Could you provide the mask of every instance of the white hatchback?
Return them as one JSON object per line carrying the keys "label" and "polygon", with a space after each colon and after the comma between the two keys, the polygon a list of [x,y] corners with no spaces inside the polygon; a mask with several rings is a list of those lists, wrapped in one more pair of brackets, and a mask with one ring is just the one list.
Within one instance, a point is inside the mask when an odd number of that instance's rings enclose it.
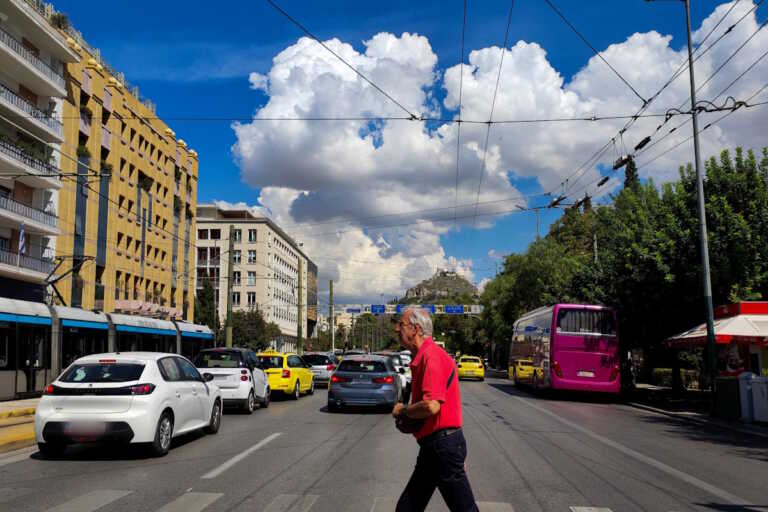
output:
{"label": "white hatchback", "polygon": [[126,352],[89,355],[76,360],[51,384],[47,386],[35,412],[35,436],[41,453],[45,456],[60,456],[69,444],[102,441],[148,444],[153,454],[160,456],[167,454],[172,437],[201,428],[214,435],[221,425],[222,399],[220,389],[212,382],[213,376],[209,374],[201,375],[190,361],[176,354],[144,352]]}

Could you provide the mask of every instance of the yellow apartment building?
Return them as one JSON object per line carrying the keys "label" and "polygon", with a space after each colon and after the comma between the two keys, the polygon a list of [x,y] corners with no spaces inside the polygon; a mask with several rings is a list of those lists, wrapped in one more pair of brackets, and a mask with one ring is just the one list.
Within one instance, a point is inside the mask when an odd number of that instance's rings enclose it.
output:
{"label": "yellow apartment building", "polygon": [[130,88],[123,76],[102,59],[98,50],[90,47],[78,32],[65,26],[68,46],[81,58],[65,65],[66,93],[63,103],[64,140],[60,165],[63,175],[59,198],[59,232],[56,243],[57,266],[56,276],[64,276],[56,285],[56,300],[68,306],[165,318],[193,319],[194,289],[195,227],[198,174],[198,155],[157,116],[153,103],[141,99],[137,88]]}

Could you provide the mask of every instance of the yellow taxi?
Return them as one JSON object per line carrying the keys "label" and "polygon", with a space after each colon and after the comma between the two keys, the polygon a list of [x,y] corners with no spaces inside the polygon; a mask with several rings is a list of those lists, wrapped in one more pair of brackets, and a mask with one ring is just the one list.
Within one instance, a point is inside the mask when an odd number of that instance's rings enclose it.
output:
{"label": "yellow taxi", "polygon": [[531,381],[534,373],[533,360],[531,359],[516,359],[509,368],[509,378],[515,382],[519,381],[526,382]]}
{"label": "yellow taxi", "polygon": [[479,357],[467,356],[461,356],[458,362],[458,375],[459,379],[466,378],[477,378],[484,381],[485,373],[483,362]]}
{"label": "yellow taxi", "polygon": [[279,391],[291,396],[294,400],[298,400],[302,393],[313,394],[314,390],[314,378],[311,365],[307,364],[297,353],[283,353],[272,350],[268,350],[257,354],[260,367],[266,374],[271,391]]}

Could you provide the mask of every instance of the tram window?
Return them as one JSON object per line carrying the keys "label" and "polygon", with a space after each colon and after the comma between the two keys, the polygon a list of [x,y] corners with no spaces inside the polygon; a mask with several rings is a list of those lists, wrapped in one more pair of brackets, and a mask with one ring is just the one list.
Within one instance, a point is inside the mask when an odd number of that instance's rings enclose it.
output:
{"label": "tram window", "polygon": [[0,368],[6,368],[8,365],[10,357],[9,356],[9,341],[7,336],[0,335]]}

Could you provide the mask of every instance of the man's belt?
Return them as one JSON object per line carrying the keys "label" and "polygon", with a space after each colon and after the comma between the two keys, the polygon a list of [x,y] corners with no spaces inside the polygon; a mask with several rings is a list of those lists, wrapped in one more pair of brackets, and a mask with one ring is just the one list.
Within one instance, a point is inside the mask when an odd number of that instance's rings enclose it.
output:
{"label": "man's belt", "polygon": [[460,431],[462,428],[445,428],[436,431],[418,440],[418,444],[423,445],[435,441],[435,440],[450,436]]}

